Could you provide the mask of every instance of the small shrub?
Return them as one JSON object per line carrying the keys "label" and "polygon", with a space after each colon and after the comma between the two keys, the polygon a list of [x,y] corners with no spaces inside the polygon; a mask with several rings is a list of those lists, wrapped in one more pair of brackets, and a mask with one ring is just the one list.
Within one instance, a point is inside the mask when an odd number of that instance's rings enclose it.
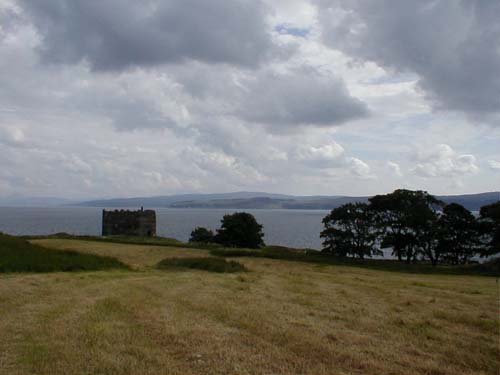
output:
{"label": "small shrub", "polygon": [[241,264],[235,261],[227,261],[227,259],[207,257],[202,257],[200,258],[168,258],[161,261],[157,264],[157,268],[162,269],[174,269],[179,268],[204,270],[207,271],[221,273],[229,273],[246,271],[246,268]]}
{"label": "small shrub", "polygon": [[202,227],[196,227],[191,233],[190,237],[189,242],[194,243],[213,243],[214,241],[214,233],[210,230],[206,228]]}

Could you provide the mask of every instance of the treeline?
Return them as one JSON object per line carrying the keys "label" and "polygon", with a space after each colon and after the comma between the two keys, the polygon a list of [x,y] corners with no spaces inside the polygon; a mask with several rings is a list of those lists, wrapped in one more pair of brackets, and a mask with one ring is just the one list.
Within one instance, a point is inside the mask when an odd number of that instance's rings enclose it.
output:
{"label": "treeline", "polygon": [[[436,265],[441,263],[457,265],[471,263],[477,256],[486,257],[500,252],[500,201],[481,207],[479,218],[461,205],[456,203],[447,204],[426,192],[400,189],[389,194],[373,196],[367,203],[348,203],[334,209],[323,219],[324,229],[319,235],[323,240],[323,252],[339,257],[350,257],[363,259],[378,255],[383,255],[383,248],[392,248],[392,255],[400,261],[408,263],[423,261]],[[265,246],[263,228],[250,213],[238,212],[222,217],[221,226],[215,233],[208,229],[200,227],[195,228],[191,234],[190,242],[206,244],[217,244],[225,247],[258,248]]]}
{"label": "treeline", "polygon": [[475,257],[492,255],[500,252],[500,202],[481,207],[478,219],[467,209],[456,203],[446,204],[426,192],[400,189],[389,194],[373,196],[368,203],[349,203],[332,210],[323,220],[324,228],[320,235],[323,240],[323,251],[339,257],[356,257],[362,259],[376,255],[382,255],[383,248],[393,248],[392,254],[399,260],[409,263],[420,261],[426,261],[436,265],[440,263],[451,264],[467,264]]}

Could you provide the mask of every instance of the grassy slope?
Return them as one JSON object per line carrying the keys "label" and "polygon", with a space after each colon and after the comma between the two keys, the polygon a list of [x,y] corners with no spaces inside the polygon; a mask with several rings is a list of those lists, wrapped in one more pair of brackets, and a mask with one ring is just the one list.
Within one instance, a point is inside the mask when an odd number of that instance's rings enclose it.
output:
{"label": "grassy slope", "polygon": [[89,254],[83,254],[72,251],[57,251],[34,245],[22,239],[2,234],[0,234],[0,272],[39,272],[72,271],[95,270],[115,268],[127,268],[124,264],[113,258],[100,256]]}
{"label": "grassy slope", "polygon": [[363,260],[348,258],[343,259],[335,257],[309,249],[293,249],[280,246],[269,246],[259,250],[252,249],[224,248],[216,244],[207,244],[185,243],[172,238],[156,237],[150,238],[146,237],[114,236],[107,237],[91,236],[77,236],[62,233],[48,236],[25,236],[24,238],[34,241],[45,240],[63,240],[63,242],[70,240],[120,244],[131,244],[140,246],[147,245],[163,247],[172,247],[176,249],[209,250],[212,255],[223,257],[232,257],[247,256],[258,257],[324,264],[352,266],[388,271],[414,273],[471,275],[500,276],[500,260],[486,264],[475,264],[460,266],[450,266],[440,265],[436,267],[424,263],[410,264],[388,260],[367,259]]}
{"label": "grassy slope", "polygon": [[335,265],[317,264],[258,258],[238,258],[251,271],[243,274],[220,274],[191,270],[180,272],[163,272],[153,267],[162,258],[208,256],[208,252],[177,248],[56,240],[42,240],[41,245],[114,256],[135,266],[136,272],[103,271],[80,274],[0,274],[0,374],[75,374],[88,373],[111,374],[374,374],[496,374],[498,370],[499,310],[498,285],[493,277],[406,274]]}

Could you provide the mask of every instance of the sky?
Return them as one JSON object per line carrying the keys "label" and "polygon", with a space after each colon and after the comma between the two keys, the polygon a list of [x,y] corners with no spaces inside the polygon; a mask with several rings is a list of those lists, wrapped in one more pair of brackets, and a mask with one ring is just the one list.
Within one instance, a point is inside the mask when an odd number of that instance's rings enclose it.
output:
{"label": "sky", "polygon": [[0,0],[0,196],[46,196],[76,199],[242,191],[260,191],[305,195],[366,195],[386,193],[398,188],[426,190],[436,195],[500,191],[500,0],[230,0]]}

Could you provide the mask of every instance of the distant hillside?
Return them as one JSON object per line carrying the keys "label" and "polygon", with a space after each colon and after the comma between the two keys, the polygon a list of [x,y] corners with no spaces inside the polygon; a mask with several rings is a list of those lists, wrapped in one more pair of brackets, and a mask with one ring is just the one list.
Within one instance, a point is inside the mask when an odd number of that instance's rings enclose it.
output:
{"label": "distant hillside", "polygon": [[255,198],[235,199],[220,199],[204,201],[194,201],[196,200],[176,202],[170,206],[174,208],[223,208],[246,209],[277,209],[284,208],[288,204],[293,204],[294,200],[292,199],[281,199],[266,197],[253,197]]}
{"label": "distant hillside", "polygon": [[66,199],[51,197],[25,197],[11,196],[7,197],[0,198],[0,207],[52,207],[56,206],[69,205],[76,202]]}
{"label": "distant hillside", "polygon": [[75,204],[79,206],[100,207],[137,207],[141,206],[148,207],[173,207],[175,203],[184,202],[189,202],[196,203],[201,202],[229,200],[240,200],[256,198],[287,199],[292,199],[295,197],[286,195],[261,192],[236,192],[232,193],[200,194],[189,194],[162,196],[125,198],[120,198],[96,200],[83,202]]}
{"label": "distant hillside", "polygon": [[[80,206],[103,207],[136,207],[143,206],[148,207],[193,208],[246,209],[332,209],[351,202],[367,202],[369,197],[329,196],[292,196],[288,195],[253,192],[238,192],[223,194],[193,194],[153,197],[147,197],[101,200],[79,203]],[[478,211],[480,207],[498,201],[500,197],[500,192],[486,193],[437,197],[447,203],[457,202],[472,211]]]}
{"label": "distant hillside", "polygon": [[324,197],[318,198],[314,200],[308,200],[298,199],[291,203],[286,203],[283,208],[290,209],[332,209],[340,206],[347,203],[356,203],[354,202],[364,203],[368,202],[369,197],[352,197],[342,196],[340,197]]}
{"label": "distant hillside", "polygon": [[319,197],[315,198],[303,197],[297,197],[286,199],[280,199],[265,197],[254,197],[256,198],[238,199],[224,199],[204,201],[187,201],[175,202],[170,206],[174,208],[226,208],[241,209],[245,208],[250,209],[329,209],[337,207],[345,203],[354,202],[366,202],[369,197]]}
{"label": "distant hillside", "polygon": [[457,203],[462,205],[466,208],[473,211],[479,211],[480,207],[489,204],[494,203],[500,200],[500,192],[487,192],[489,193],[470,194],[466,195],[444,196],[437,197],[442,200],[446,203]]}

